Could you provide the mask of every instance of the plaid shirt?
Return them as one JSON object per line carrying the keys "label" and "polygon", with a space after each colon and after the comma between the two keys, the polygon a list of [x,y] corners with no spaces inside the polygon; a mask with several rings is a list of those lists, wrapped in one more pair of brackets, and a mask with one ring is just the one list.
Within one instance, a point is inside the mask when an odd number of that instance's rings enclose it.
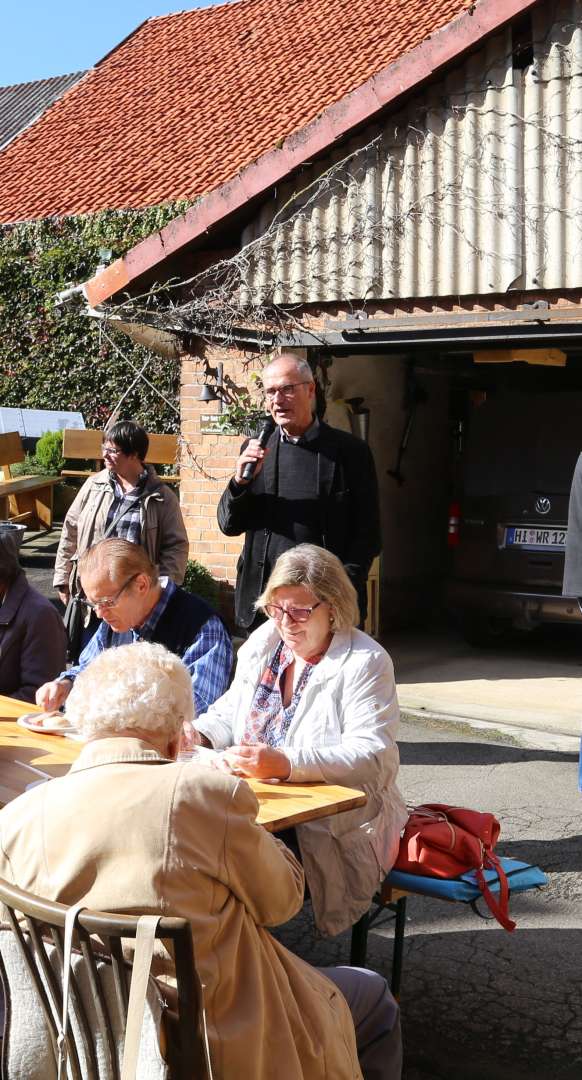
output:
{"label": "plaid shirt", "polygon": [[[194,641],[181,658],[191,675],[196,715],[202,715],[227,689],[233,658],[232,643],[219,616],[212,615],[203,625]],[[166,578],[161,578],[162,592],[159,600],[146,620],[140,627],[123,632],[113,632],[108,647],[134,643],[143,640],[155,642],[155,628],[177,587],[173,582]],[[74,680],[81,671],[107,647],[108,625],[103,620],[82,652],[78,664],[61,673],[60,678]]]}
{"label": "plaid shirt", "polygon": [[[107,515],[106,530],[108,536],[126,540],[137,545],[141,544],[141,500],[148,477],[147,469],[140,476],[135,487],[128,492],[125,492],[114,473],[110,473],[109,481],[113,491],[113,499]],[[111,532],[107,531],[120,512],[122,515]]]}

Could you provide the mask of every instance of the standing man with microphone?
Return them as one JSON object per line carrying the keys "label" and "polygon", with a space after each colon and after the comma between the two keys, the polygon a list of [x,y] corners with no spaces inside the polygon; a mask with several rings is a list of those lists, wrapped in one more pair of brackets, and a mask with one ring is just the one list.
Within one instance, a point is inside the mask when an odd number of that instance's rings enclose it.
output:
{"label": "standing man with microphone", "polygon": [[367,612],[366,582],[372,560],[381,550],[377,480],[373,459],[366,442],[319,421],[315,413],[315,382],[308,362],[285,352],[265,368],[262,375],[265,395],[271,418],[261,429],[260,434],[243,445],[234,474],[222,496],[218,508],[218,525],[226,536],[245,534],[244,549],[239,563],[235,596],[235,617],[237,625],[248,633],[263,619],[256,616],[254,604],[264,587],[279,554],[300,543],[312,543],[331,551],[341,559],[357,591],[362,623]]}

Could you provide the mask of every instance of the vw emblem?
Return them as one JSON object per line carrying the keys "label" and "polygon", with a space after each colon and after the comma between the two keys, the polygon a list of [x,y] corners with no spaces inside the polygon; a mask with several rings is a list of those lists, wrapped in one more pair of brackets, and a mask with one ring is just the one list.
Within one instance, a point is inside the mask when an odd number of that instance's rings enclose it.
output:
{"label": "vw emblem", "polygon": [[545,515],[550,511],[551,507],[551,503],[548,497],[541,496],[536,499],[535,508],[538,513]]}

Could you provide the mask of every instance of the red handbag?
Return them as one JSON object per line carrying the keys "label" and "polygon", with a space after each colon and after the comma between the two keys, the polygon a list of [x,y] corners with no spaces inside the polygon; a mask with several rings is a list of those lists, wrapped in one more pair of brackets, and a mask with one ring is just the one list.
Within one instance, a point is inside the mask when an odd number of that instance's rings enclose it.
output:
{"label": "red handbag", "polygon": [[[504,870],[493,850],[500,833],[500,825],[494,815],[442,804],[425,804],[412,809],[401,839],[399,853],[393,869],[413,874],[443,878],[457,877],[469,871],[474,871],[477,885],[494,917],[508,931],[514,930],[516,924],[508,916],[509,888]],[[493,869],[499,877],[500,889],[498,898],[489,889],[483,873],[485,869]]]}

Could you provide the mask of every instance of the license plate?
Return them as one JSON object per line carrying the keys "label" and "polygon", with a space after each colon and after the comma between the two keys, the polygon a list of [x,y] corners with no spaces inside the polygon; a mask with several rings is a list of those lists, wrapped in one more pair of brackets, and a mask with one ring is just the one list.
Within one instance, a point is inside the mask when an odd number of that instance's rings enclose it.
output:
{"label": "license plate", "polygon": [[567,528],[558,528],[527,525],[523,526],[507,526],[505,532],[505,543],[507,547],[520,547],[538,549],[545,549],[564,550],[567,536]]}

